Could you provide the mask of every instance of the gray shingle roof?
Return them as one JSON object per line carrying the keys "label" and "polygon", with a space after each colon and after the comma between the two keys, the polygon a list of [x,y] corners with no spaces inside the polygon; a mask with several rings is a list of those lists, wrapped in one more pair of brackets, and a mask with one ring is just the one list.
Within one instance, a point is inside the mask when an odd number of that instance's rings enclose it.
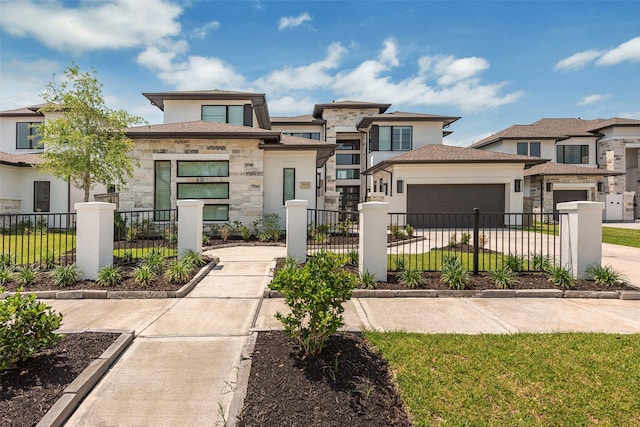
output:
{"label": "gray shingle roof", "polygon": [[0,152],[0,163],[18,166],[25,166],[36,165],[42,163],[42,157],[39,153],[23,154],[12,154],[4,152]]}
{"label": "gray shingle roof", "polygon": [[132,138],[158,138],[162,137],[205,138],[248,138],[267,139],[280,141],[280,132],[244,126],[233,125],[225,123],[202,121],[196,121],[149,125],[138,126],[127,128],[125,131],[128,136]]}
{"label": "gray shingle roof", "polygon": [[384,113],[363,117],[356,126],[358,128],[366,128],[371,124],[377,122],[387,122],[406,121],[421,122],[425,121],[432,122],[442,122],[444,127],[446,127],[460,118],[461,117],[418,113],[396,111],[391,113]]}

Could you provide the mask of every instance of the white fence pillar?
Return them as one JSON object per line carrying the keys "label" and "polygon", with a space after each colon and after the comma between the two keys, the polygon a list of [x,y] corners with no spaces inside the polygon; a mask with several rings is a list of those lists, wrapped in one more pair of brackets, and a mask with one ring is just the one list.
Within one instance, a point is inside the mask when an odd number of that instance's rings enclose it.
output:
{"label": "white fence pillar", "polygon": [[387,281],[387,226],[389,222],[388,215],[389,203],[383,202],[367,202],[358,204],[359,216],[359,272],[369,271],[374,274],[377,281]]}
{"label": "white fence pillar", "polygon": [[601,265],[602,249],[602,212],[604,208],[604,203],[598,202],[576,201],[576,202],[557,203],[557,210],[564,215],[560,215],[561,221],[561,258],[565,268],[566,266],[575,278],[587,278],[586,269],[591,264]]}
{"label": "white fence pillar", "polygon": [[100,202],[87,202],[85,203],[76,203],[73,208],[77,211],[76,236],[76,265],[80,273],[80,279],[96,280],[98,271],[103,267],[113,263],[114,218],[115,204]]}
{"label": "white fence pillar", "polygon": [[308,200],[289,200],[285,202],[286,210],[286,246],[287,258],[291,257],[295,259],[299,262],[306,262],[307,226],[307,214]]}
{"label": "white fence pillar", "polygon": [[202,252],[203,220],[203,210],[204,202],[200,200],[177,200],[178,214],[178,257],[182,256],[186,251],[191,250],[199,254]]}

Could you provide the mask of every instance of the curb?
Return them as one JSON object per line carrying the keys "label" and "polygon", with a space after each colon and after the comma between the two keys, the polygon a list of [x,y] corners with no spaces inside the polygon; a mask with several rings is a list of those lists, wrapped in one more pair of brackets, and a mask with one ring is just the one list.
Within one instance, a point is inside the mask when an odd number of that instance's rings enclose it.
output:
{"label": "curb", "polygon": [[[189,282],[176,291],[155,291],[109,290],[99,290],[91,289],[58,291],[54,290],[48,291],[32,291],[34,292],[23,291],[22,293],[35,294],[37,299],[141,299],[154,299],[177,298],[182,298],[188,294],[219,262],[219,257],[214,257],[213,261],[204,266]],[[5,292],[0,295],[0,299],[4,299],[9,295],[15,294],[15,292]]]}
{"label": "curb", "polygon": [[[391,290],[383,289],[377,290],[357,289],[353,291],[352,298],[522,298],[565,298],[600,299],[640,300],[640,291],[587,291],[571,290],[549,289],[508,289],[504,290],[498,289],[476,290],[433,290],[427,289],[405,290]],[[285,298],[280,292],[268,289],[263,292],[263,298]]]}
{"label": "curb", "polygon": [[237,380],[237,387],[229,404],[226,420],[227,420],[227,427],[234,427],[237,422],[237,418],[240,414],[243,408],[248,389],[248,385],[251,367],[252,365],[252,355],[255,348],[258,332],[251,332],[247,338],[242,349]]}
{"label": "curb", "polygon": [[[70,417],[81,402],[133,340],[134,336],[134,332],[128,331],[122,333],[98,358],[93,360],[65,389],[62,395],[43,417],[37,425],[37,427],[55,427],[62,426],[66,420]],[[83,332],[105,332],[96,330],[87,330]]]}

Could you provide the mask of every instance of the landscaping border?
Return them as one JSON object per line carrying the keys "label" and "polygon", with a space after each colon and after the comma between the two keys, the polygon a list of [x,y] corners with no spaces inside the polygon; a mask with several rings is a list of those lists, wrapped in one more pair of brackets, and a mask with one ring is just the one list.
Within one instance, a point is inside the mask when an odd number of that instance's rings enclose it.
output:
{"label": "landscaping border", "polygon": [[[36,427],[55,427],[62,426],[97,383],[120,356],[133,340],[135,335],[133,331],[121,331],[121,335],[97,358],[92,361],[64,390],[63,394],[49,410],[39,422]],[[106,332],[103,330],[85,330],[84,332]]]}

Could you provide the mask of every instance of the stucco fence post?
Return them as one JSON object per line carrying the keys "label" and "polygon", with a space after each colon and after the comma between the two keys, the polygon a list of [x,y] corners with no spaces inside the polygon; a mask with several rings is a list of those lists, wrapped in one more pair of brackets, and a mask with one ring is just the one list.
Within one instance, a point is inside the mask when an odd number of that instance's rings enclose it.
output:
{"label": "stucco fence post", "polygon": [[373,273],[377,281],[387,281],[387,232],[389,203],[385,202],[366,202],[358,204],[359,216],[359,272],[362,273],[366,271]]}
{"label": "stucco fence post", "polygon": [[604,203],[600,202],[576,201],[576,202],[557,203],[557,209],[560,213],[560,225],[561,259],[564,267],[568,268],[574,277],[583,279],[588,277],[586,271],[588,266],[594,264],[600,265],[602,254],[602,212],[604,208]]}
{"label": "stucco fence post", "polygon": [[77,211],[76,234],[76,265],[79,271],[79,277],[84,280],[96,280],[98,271],[102,268],[113,263],[114,218],[115,204],[100,202],[75,203],[73,208]]}
{"label": "stucco fence post", "polygon": [[298,262],[306,262],[307,228],[307,214],[308,200],[289,200],[285,202],[286,212],[286,250],[287,258],[293,258]]}
{"label": "stucco fence post", "polygon": [[178,216],[178,257],[182,256],[186,252],[191,250],[199,254],[202,252],[203,220],[203,210],[204,202],[200,200],[177,200]]}

